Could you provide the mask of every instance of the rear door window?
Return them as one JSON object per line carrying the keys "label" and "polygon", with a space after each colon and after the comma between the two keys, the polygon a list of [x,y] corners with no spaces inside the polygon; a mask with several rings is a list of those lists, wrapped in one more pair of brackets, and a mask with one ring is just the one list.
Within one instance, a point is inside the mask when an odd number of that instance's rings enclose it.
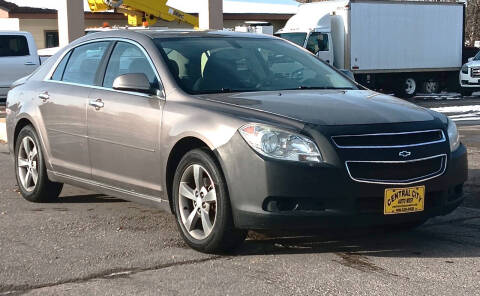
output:
{"label": "rear door window", "polygon": [[19,35],[4,35],[0,37],[0,57],[25,56],[30,55],[27,39],[25,36]]}
{"label": "rear door window", "polygon": [[98,70],[104,57],[110,42],[106,41],[104,42],[97,42],[91,43],[77,47],[72,52],[64,71],[62,81],[86,85],[94,85],[96,80]]}

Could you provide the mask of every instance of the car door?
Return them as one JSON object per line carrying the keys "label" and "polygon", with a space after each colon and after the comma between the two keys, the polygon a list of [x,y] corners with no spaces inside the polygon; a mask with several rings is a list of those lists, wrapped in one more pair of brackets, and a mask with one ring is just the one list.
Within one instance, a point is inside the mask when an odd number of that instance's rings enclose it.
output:
{"label": "car door", "polygon": [[161,191],[160,181],[161,176],[159,147],[160,129],[164,99],[160,96],[131,91],[119,91],[112,88],[114,80],[120,75],[131,73],[144,73],[149,80],[152,89],[160,89],[159,77],[149,57],[143,48],[136,43],[119,41],[115,44],[107,65],[101,89],[94,90],[90,95],[90,101],[91,105],[87,107],[88,141],[93,179],[98,182],[104,184],[132,192],[155,196],[159,195]]}
{"label": "car door", "polygon": [[86,111],[89,95],[95,82],[98,78],[98,73],[100,62],[106,53],[111,42],[94,42],[79,46],[66,53],[58,64],[50,77],[39,83],[37,98],[40,102],[39,107],[46,131],[51,163],[55,172],[86,179],[91,179],[91,170],[88,151],[87,130],[87,115]]}

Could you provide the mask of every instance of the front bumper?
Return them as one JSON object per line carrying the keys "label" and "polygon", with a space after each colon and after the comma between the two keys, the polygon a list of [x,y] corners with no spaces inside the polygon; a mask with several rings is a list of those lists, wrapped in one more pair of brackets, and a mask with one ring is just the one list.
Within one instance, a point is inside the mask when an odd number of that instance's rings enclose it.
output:
{"label": "front bumper", "polygon": [[479,89],[480,91],[480,77],[472,77],[470,73],[472,71],[470,67],[469,69],[469,73],[467,74],[460,72],[459,79],[460,84],[462,88],[466,88]]}
{"label": "front bumper", "polygon": [[[430,180],[403,186],[408,187],[424,184],[426,188],[425,211],[407,214],[385,216],[383,212],[384,194],[385,189],[403,187],[396,185],[370,184],[355,182],[348,175],[344,166],[328,164],[308,164],[265,159],[254,152],[238,133],[227,144],[216,150],[221,163],[229,189],[235,226],[243,229],[272,230],[339,227],[350,226],[368,226],[411,222],[447,214],[455,209],[463,200],[463,183],[467,180],[468,168],[466,148],[462,145],[454,152],[449,154],[447,169],[443,175]],[[294,209],[288,208],[291,203],[300,205]],[[282,202],[288,210],[281,209]]]}

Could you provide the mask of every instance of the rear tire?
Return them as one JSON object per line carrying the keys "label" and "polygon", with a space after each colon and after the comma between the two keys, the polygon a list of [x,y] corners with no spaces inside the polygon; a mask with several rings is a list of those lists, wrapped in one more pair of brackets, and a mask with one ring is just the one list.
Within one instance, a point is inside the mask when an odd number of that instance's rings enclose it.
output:
{"label": "rear tire", "polygon": [[17,182],[21,195],[27,200],[33,202],[48,202],[56,200],[60,194],[63,187],[62,183],[51,182],[48,178],[43,154],[37,134],[35,130],[32,126],[28,125],[21,130],[17,138],[15,148],[15,167]]}
{"label": "rear tire", "polygon": [[187,153],[181,160],[176,170],[173,183],[173,202],[177,223],[181,236],[190,247],[203,253],[221,253],[229,251],[240,245],[246,239],[247,231],[236,229],[234,225],[231,206],[226,183],[220,167],[207,149],[196,149]]}

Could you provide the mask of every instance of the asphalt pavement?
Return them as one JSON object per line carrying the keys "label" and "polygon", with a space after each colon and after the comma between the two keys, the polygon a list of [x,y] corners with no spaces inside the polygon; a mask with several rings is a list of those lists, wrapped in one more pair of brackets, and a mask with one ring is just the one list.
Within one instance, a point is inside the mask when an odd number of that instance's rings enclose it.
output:
{"label": "asphalt pavement", "polygon": [[[133,203],[69,186],[65,187],[58,202],[45,204],[30,203],[21,198],[16,187],[12,161],[5,144],[0,144],[0,295],[253,295],[479,295],[480,284],[480,123],[459,121],[461,136],[469,151],[470,178],[465,187],[467,197],[465,203],[451,215],[432,219],[423,226],[411,232],[400,232],[395,229],[369,230],[322,231],[314,234],[294,233],[278,235],[251,233],[248,240],[233,254],[219,256],[201,254],[188,248],[178,235],[173,215]],[[417,103],[433,108],[459,106],[453,99],[448,103],[417,99]],[[471,98],[466,105],[480,105],[480,99]]]}

